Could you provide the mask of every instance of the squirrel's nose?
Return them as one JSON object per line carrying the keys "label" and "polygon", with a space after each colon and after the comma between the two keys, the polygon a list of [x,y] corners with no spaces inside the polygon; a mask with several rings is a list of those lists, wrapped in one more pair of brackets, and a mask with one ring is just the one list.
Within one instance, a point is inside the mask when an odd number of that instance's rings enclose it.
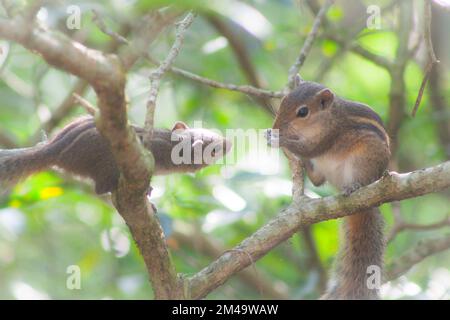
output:
{"label": "squirrel's nose", "polygon": [[232,142],[227,139],[223,139],[222,142],[222,143],[216,145],[212,151],[212,155],[213,157],[218,156],[223,156],[229,152],[232,146]]}

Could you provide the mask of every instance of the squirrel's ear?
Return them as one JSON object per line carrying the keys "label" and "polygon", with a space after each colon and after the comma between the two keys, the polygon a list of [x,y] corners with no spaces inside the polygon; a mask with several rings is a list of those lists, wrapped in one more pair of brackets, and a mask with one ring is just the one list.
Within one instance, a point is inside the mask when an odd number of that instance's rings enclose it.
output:
{"label": "squirrel's ear", "polygon": [[181,121],[177,121],[176,123],[175,121],[174,127],[173,125],[172,131],[179,130],[184,130],[190,128],[185,123]]}
{"label": "squirrel's ear", "polygon": [[328,107],[333,103],[335,95],[334,94],[330,89],[326,88],[319,91],[316,96],[317,96],[320,102],[322,108],[324,109]]}
{"label": "squirrel's ear", "polygon": [[304,80],[299,76],[301,75],[297,74],[296,75],[294,79],[294,88],[295,88],[299,87],[302,82],[304,82]]}

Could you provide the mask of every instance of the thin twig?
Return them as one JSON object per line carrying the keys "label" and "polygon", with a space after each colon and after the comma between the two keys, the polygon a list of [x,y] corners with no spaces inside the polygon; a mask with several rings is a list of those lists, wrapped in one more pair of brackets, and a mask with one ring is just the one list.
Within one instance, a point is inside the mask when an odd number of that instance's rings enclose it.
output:
{"label": "thin twig", "polygon": [[[244,93],[244,94],[259,98],[282,98],[285,94],[281,91],[276,91],[266,90],[250,85],[239,85],[227,83],[224,83],[201,76],[186,70],[169,65],[167,71],[199,83],[205,85],[215,88]],[[138,57],[142,57],[151,63],[160,66],[163,62],[159,61],[154,58],[145,50],[142,48],[146,48],[149,41],[142,41],[146,37],[137,37],[138,41],[134,41],[129,45],[127,54],[121,54],[121,60],[124,61],[124,65],[127,66],[131,64],[127,61],[135,61]],[[163,17],[159,17],[159,25],[167,24],[174,15],[174,13],[165,18]],[[144,32],[146,35],[148,32]]]}
{"label": "thin twig", "polygon": [[[336,33],[336,30],[333,28],[324,15],[322,22],[322,25],[328,30],[323,34],[323,38],[331,40],[336,43],[342,48],[347,48],[354,53],[359,55],[364,58],[389,71],[393,64],[390,60],[384,57],[371,52],[361,46],[356,42],[350,42],[346,39]],[[314,1],[307,1],[308,6],[313,13],[317,15],[319,11],[318,3]],[[391,10],[399,1],[394,1],[381,10],[384,12]]]}
{"label": "thin twig", "polygon": [[440,62],[436,57],[433,47],[431,35],[431,0],[424,0],[424,36],[428,57],[428,62],[425,70],[425,74],[421,84],[417,98],[414,107],[412,111],[412,117],[415,117],[416,114],[421,102],[424,90],[430,76],[430,74],[434,65]]}
{"label": "thin twig", "polygon": [[304,63],[312,47],[312,45],[318,34],[319,28],[322,22],[322,20],[328,10],[334,2],[334,0],[327,0],[320,10],[316,16],[311,30],[306,39],[298,57],[295,62],[290,68],[288,74],[289,74],[288,79],[287,88],[290,92],[290,90],[294,89],[295,77]]}
{"label": "thin twig", "polygon": [[392,156],[391,157],[392,161],[395,161],[395,154],[399,144],[398,135],[401,125],[405,118],[406,114],[405,110],[406,106],[406,93],[407,91],[405,79],[405,72],[407,63],[410,58],[409,51],[409,40],[413,24],[412,15],[413,13],[411,4],[403,1],[399,3],[398,18],[398,24],[396,29],[398,44],[393,64],[390,69],[386,69],[391,77],[389,93],[389,105],[387,129],[388,133],[391,138],[390,148]]}
{"label": "thin twig", "polygon": [[86,91],[88,87],[88,82],[82,79],[79,79],[64,99],[54,110],[51,114],[50,118],[42,124],[38,130],[30,137],[28,144],[34,144],[41,140],[42,132],[50,133],[71,111],[74,104],[73,94],[82,95]]}
{"label": "thin twig", "polygon": [[[240,92],[249,95],[257,97],[274,98],[282,98],[285,94],[281,91],[274,91],[258,88],[248,85],[239,85],[227,83],[224,83],[201,76],[177,67],[170,67],[168,71],[172,73],[186,78],[193,81],[215,88],[223,89],[227,90]],[[161,63],[149,55],[148,54],[145,58],[153,64],[157,64]]]}
{"label": "thin twig", "polygon": [[450,216],[449,218],[448,216],[443,219],[439,221],[429,224],[417,224],[404,222],[403,220],[397,220],[392,228],[388,237],[387,236],[387,241],[388,243],[394,240],[397,235],[401,232],[407,230],[417,230],[421,231],[432,230],[450,226]]}
{"label": "thin twig", "polygon": [[[241,32],[232,28],[230,24],[224,19],[215,14],[208,15],[205,15],[210,24],[222,35],[227,39],[230,47],[239,65],[242,72],[247,79],[250,85],[260,88],[264,86],[255,67],[244,39]],[[269,97],[255,97],[254,101],[258,103],[262,107],[273,115],[276,115]]]}
{"label": "thin twig", "polygon": [[432,70],[434,63],[430,60],[427,64],[426,68],[425,69],[425,74],[420,87],[416,100],[411,114],[413,118],[416,114],[421,102],[424,91]]}
{"label": "thin twig", "polygon": [[438,238],[426,239],[421,241],[414,247],[404,254],[404,255],[397,259],[389,265],[388,265],[386,273],[386,280],[389,281],[397,278],[408,271],[415,265],[431,255],[444,251],[450,248],[450,235],[445,235]]}
{"label": "thin twig", "polygon": [[87,111],[87,113],[93,116],[95,116],[97,112],[97,110],[89,101],[85,99],[81,96],[76,93],[73,93],[73,96],[76,101]]}
{"label": "thin twig", "polygon": [[439,63],[439,61],[436,57],[433,47],[431,35],[431,0],[425,0],[424,11],[424,37],[426,42],[426,46],[429,58],[430,58],[433,64],[438,63]]}
{"label": "thin twig", "polygon": [[147,111],[145,121],[145,129],[146,133],[144,139],[145,143],[149,144],[151,139],[153,128],[155,105],[156,107],[156,101],[159,90],[161,80],[163,76],[169,69],[175,60],[179,53],[184,40],[185,32],[193,22],[196,15],[193,13],[188,13],[182,21],[176,24],[176,38],[167,56],[157,69],[150,74],[150,93],[147,102]]}
{"label": "thin twig", "polygon": [[93,17],[93,21],[103,33],[107,34],[119,43],[124,44],[129,44],[129,41],[118,33],[107,27],[103,19],[95,9],[92,9]]}
{"label": "thin twig", "polygon": [[361,46],[356,42],[350,43],[340,36],[329,32],[324,36],[327,40],[328,39],[333,41],[342,47],[347,48],[354,53],[357,54],[379,66],[388,70],[392,67],[392,62],[388,59],[380,55],[374,53],[368,50]]}

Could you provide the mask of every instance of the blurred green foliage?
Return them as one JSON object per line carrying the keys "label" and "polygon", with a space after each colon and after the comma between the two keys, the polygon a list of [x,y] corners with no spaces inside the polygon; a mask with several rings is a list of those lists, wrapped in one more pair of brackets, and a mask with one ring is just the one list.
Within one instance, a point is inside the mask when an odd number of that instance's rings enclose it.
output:
{"label": "blurred green foliage", "polygon": [[[149,299],[152,295],[144,264],[124,222],[109,203],[108,197],[99,198],[93,194],[91,187],[52,170],[31,177],[17,186],[7,199],[0,199],[0,298],[123,299]],[[248,149],[246,154],[238,154],[236,163],[226,166],[214,165],[194,175],[177,175],[153,178],[153,198],[169,237],[171,253],[179,272],[193,274],[211,262],[215,257],[202,254],[194,247],[184,245],[171,236],[174,232],[195,227],[228,250],[257,230],[290,202],[290,176],[286,162],[280,154],[280,170],[267,174],[264,167],[272,160],[248,157],[253,151]],[[280,89],[286,84],[288,66],[294,61],[314,19],[304,2],[287,0],[219,1],[188,0],[176,2],[204,13],[218,12],[231,21],[242,36],[258,74],[267,88]],[[0,128],[13,136],[18,145],[25,146],[51,112],[60,104],[76,81],[75,77],[50,67],[38,56],[15,44],[11,44],[6,61],[0,66]],[[263,129],[272,126],[272,116],[243,94],[209,88],[179,77],[169,75],[164,78],[158,100],[156,114],[156,126],[169,127],[178,119],[190,124],[201,119],[203,126],[222,130],[243,128]],[[224,82],[243,84],[247,81],[230,47],[220,34],[200,15],[186,35],[185,44],[175,65],[201,75]],[[345,53],[337,58],[322,81],[339,95],[371,105],[386,122],[388,115],[390,77],[386,71],[355,54]],[[303,237],[296,235],[256,263],[259,276],[273,285],[286,289],[291,298],[315,299],[320,295],[317,277],[308,263],[309,255]],[[433,165],[445,161],[445,155],[437,139],[436,120],[426,92],[416,119],[407,117],[400,131],[398,157],[401,167],[412,169]],[[134,21],[151,9],[171,4],[175,1],[151,0],[81,1],[72,0],[64,5],[79,5],[82,10],[82,28],[87,46],[102,49],[111,40],[92,23],[91,8],[98,9],[111,29],[120,30],[120,24]],[[386,291],[385,298],[437,298],[436,281],[447,284],[442,297],[450,298],[450,253],[429,257]],[[417,223],[430,223],[442,219],[449,211],[450,201],[447,192],[401,202],[400,206],[406,220]],[[129,73],[127,88],[130,122],[143,124],[149,85],[147,76],[152,65],[140,61]],[[311,226],[321,263],[329,270],[338,247],[338,221],[330,221]],[[373,52],[389,58],[394,57],[397,45],[397,36],[387,24],[382,30],[368,32],[364,29],[358,36],[358,43]],[[335,55],[340,49],[334,42],[318,38],[301,72],[303,78],[314,80],[320,64]],[[236,276],[208,296],[212,299],[221,298],[249,299],[261,297],[257,288],[247,285]],[[448,232],[441,230],[402,233],[387,247],[386,262],[392,261],[421,239]],[[422,77],[420,65],[410,61],[405,76],[407,87],[407,108],[413,106]],[[174,28],[170,28],[149,48],[154,55],[163,60],[174,38]],[[65,6],[48,9],[47,23],[65,33],[74,34],[64,28]],[[81,290],[67,290],[67,268],[70,264],[81,267]],[[338,23],[346,14],[338,4],[328,15],[329,20]],[[308,190],[322,196],[334,194],[335,190],[328,186],[316,188],[308,184]],[[387,230],[392,223],[392,204],[386,204],[380,207],[387,220]],[[62,122],[60,127],[84,112],[78,107]],[[222,198],[224,193],[236,199],[234,208]],[[448,102],[450,86],[447,78],[445,94]],[[387,11],[382,18],[391,21],[393,15]],[[86,97],[95,103],[94,93],[89,91]],[[449,76],[449,68],[442,63],[445,73]],[[383,6],[388,1],[378,1]]]}

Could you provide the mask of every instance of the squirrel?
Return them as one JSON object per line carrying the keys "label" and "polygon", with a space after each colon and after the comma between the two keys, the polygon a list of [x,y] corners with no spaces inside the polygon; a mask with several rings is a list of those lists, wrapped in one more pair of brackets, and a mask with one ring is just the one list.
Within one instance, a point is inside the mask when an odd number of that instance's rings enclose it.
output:
{"label": "squirrel", "polygon": [[[326,181],[336,187],[347,196],[359,188],[378,180],[386,172],[390,157],[389,137],[379,116],[367,105],[338,97],[328,88],[318,83],[303,81],[296,88],[283,98],[272,128],[266,133],[269,144],[285,148],[303,161],[307,175],[315,186],[321,185]],[[343,233],[345,239],[340,247],[335,265],[335,273],[332,283],[321,299],[379,299],[379,290],[368,288],[368,266],[375,265],[382,270],[384,249],[383,220],[378,208],[372,208],[344,218]]]}
{"label": "squirrel", "polygon": [[[73,121],[60,130],[52,139],[28,148],[4,150],[0,150],[0,194],[21,180],[32,174],[55,166],[77,176],[92,178],[95,183],[95,193],[100,194],[114,191],[118,186],[119,171],[108,142],[96,128],[94,118],[90,116],[86,116]],[[152,139],[147,147],[152,153],[155,160],[154,174],[161,175],[179,172],[194,172],[212,163],[227,153],[231,147],[231,142],[212,131],[200,128],[189,128],[185,123],[177,121],[171,130],[167,129],[153,129]],[[144,139],[144,129],[136,126],[131,126],[142,143]],[[183,158],[174,161],[173,155]],[[187,150],[189,154],[183,154]]]}

